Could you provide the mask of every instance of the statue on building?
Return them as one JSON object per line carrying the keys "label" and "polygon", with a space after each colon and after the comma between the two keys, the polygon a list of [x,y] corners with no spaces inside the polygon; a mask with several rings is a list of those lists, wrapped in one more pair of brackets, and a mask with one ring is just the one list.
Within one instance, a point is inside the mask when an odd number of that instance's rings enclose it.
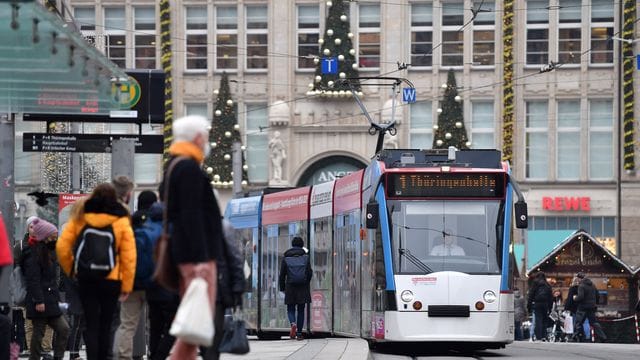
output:
{"label": "statue on building", "polygon": [[398,140],[396,136],[392,136],[386,133],[385,138],[383,145],[383,148],[386,149],[397,149],[399,148],[398,144]]}
{"label": "statue on building", "polygon": [[282,181],[282,173],[284,160],[286,159],[286,149],[284,143],[280,137],[280,131],[275,131],[272,138],[270,140],[268,145],[269,147],[272,166],[272,180],[277,181]]}

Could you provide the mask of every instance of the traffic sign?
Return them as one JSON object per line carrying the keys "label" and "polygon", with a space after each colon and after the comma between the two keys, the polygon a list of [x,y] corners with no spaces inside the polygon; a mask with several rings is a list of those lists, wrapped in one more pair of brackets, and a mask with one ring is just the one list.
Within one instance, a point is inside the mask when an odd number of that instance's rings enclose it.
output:
{"label": "traffic sign", "polygon": [[322,58],[321,69],[321,73],[324,74],[336,74],[338,71],[338,61],[337,57],[331,57],[329,58]]}
{"label": "traffic sign", "polygon": [[416,101],[416,89],[414,88],[403,88],[402,90],[403,98],[403,102],[410,103],[415,103]]}
{"label": "traffic sign", "polygon": [[106,153],[111,152],[111,141],[121,139],[131,139],[135,141],[135,153],[159,154],[163,152],[163,135],[138,135],[116,134],[68,134],[46,133],[24,133],[23,138],[23,152],[75,152],[98,153]]}

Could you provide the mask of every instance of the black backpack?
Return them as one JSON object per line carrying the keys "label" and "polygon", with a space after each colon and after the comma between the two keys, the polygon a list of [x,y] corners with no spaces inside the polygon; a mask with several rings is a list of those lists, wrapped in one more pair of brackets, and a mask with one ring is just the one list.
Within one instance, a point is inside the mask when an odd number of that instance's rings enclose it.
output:
{"label": "black backpack", "polygon": [[303,285],[307,283],[307,278],[306,273],[307,265],[309,260],[309,256],[305,254],[306,255],[301,255],[285,257],[284,261],[287,267],[287,276],[286,283],[292,285]]}
{"label": "black backpack", "polygon": [[93,279],[103,279],[115,268],[115,236],[111,225],[100,228],[91,226],[87,224],[82,230],[78,236],[75,243],[74,258],[74,267],[73,271],[76,276],[80,278]]}

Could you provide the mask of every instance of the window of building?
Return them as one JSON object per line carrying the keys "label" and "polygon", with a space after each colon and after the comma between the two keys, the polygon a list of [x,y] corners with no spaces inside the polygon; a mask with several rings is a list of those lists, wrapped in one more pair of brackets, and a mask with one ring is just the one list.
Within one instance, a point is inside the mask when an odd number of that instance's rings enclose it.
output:
{"label": "window of building", "polygon": [[226,69],[233,70],[237,69],[237,46],[238,42],[237,9],[235,6],[220,6],[216,8],[216,69]]}
{"label": "window of building", "polygon": [[527,0],[527,14],[526,12],[527,24],[526,65],[533,65],[547,64],[549,61],[549,43],[549,12],[548,8],[549,4],[548,0]]}
{"label": "window of building", "polygon": [[267,6],[250,5],[246,7],[246,42],[247,46],[246,53],[246,69],[267,69],[268,63],[268,35]]}
{"label": "window of building", "polygon": [[134,49],[135,53],[134,67],[141,69],[156,69],[156,31],[155,8],[151,7],[134,7],[134,25],[135,35],[134,39],[135,43]]}
{"label": "window of building", "polygon": [[495,61],[495,18],[496,14],[495,9],[495,3],[488,1],[475,1],[473,6],[475,11],[480,10],[473,22],[473,65],[494,65]]}
{"label": "window of building", "polygon": [[86,42],[92,45],[96,48],[101,50],[104,49],[104,38],[102,35],[99,39],[96,33],[96,27],[95,25],[96,21],[95,16],[96,18],[95,9],[93,8],[79,7],[73,9],[74,13],[74,20],[77,27],[80,31],[82,35]]}
{"label": "window of building", "polygon": [[84,33],[86,31],[95,31],[95,9],[86,7],[80,7],[78,8],[74,8],[74,16],[75,22],[78,27],[78,29]]}
{"label": "window of building", "polygon": [[494,109],[494,105],[493,101],[472,101],[471,141],[471,148],[478,149],[495,149],[494,135],[495,129],[494,125],[495,121]]}
{"label": "window of building", "polygon": [[525,134],[526,168],[525,175],[527,179],[538,180],[546,180],[548,176],[548,107],[547,101],[526,101],[526,125]]}
{"label": "window of building", "polygon": [[432,4],[415,3],[411,3],[411,63],[413,68],[418,67],[425,67],[432,66],[433,26],[433,11]]}
{"label": "window of building", "polygon": [[359,66],[361,70],[374,69],[378,69],[380,61],[380,4],[359,4],[359,13],[358,32]]}
{"label": "window of building", "polygon": [[558,180],[579,180],[581,169],[581,161],[580,150],[581,146],[580,121],[580,100],[560,100],[557,104],[557,145],[556,149],[557,153],[557,176]]}
{"label": "window of building", "polygon": [[319,7],[318,5],[298,5],[297,22],[297,32],[298,42],[297,47],[298,65],[298,69],[311,69],[315,68],[313,58],[318,56],[319,24],[320,24]]}
{"label": "window of building", "polygon": [[568,216],[531,216],[529,230],[575,230],[582,229],[596,238],[616,238],[615,225],[615,217],[599,216],[586,217]]}
{"label": "window of building", "polygon": [[613,35],[614,8],[610,0],[592,0],[591,5],[591,20],[590,24],[591,28],[590,61],[591,64],[605,64],[609,65],[613,64],[613,41],[610,40]]}
{"label": "window of building", "polygon": [[432,103],[427,101],[417,101],[419,102],[412,103],[410,107],[410,148],[425,149],[431,149],[433,144],[433,124]]}
{"label": "window of building", "polygon": [[581,60],[581,0],[559,0],[559,16],[558,39],[558,61],[562,64],[579,64]]}
{"label": "window of building", "polygon": [[590,100],[589,105],[589,178],[592,180],[609,180],[613,179],[613,163],[614,159],[613,154],[613,104],[612,100],[607,99],[605,100]]}
{"label": "window of building", "polygon": [[268,133],[262,129],[268,127],[268,114],[267,107],[263,104],[247,104],[246,111],[246,163],[248,166],[248,176],[249,182],[253,184],[258,183],[268,183],[268,165],[269,160],[268,141]]}
{"label": "window of building", "polygon": [[115,64],[121,68],[127,68],[126,61],[126,30],[125,11],[124,7],[104,8],[105,20],[106,50],[106,56]]}
{"label": "window of building", "polygon": [[464,13],[463,2],[446,2],[442,3],[442,57],[441,66],[463,66],[463,36],[464,32],[460,30],[464,23]]}
{"label": "window of building", "polygon": [[207,15],[206,7],[186,7],[186,70],[207,70]]}
{"label": "window of building", "polygon": [[203,116],[209,119],[212,117],[210,116],[209,116],[207,103],[185,103],[184,105],[185,107],[184,112],[186,116],[191,115],[198,115]]}

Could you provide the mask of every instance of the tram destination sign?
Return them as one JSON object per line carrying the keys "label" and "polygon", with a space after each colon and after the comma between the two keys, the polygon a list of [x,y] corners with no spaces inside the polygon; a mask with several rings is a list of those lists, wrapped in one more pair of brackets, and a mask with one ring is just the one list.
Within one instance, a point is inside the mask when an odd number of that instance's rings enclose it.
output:
{"label": "tram destination sign", "polygon": [[24,133],[23,138],[23,152],[74,152],[97,153],[106,153],[111,152],[111,144],[113,140],[124,139],[131,139],[135,141],[135,153],[158,154],[163,152],[163,135],[140,135],[118,134],[66,134],[44,133]]}
{"label": "tram destination sign", "polygon": [[471,173],[466,172],[462,173],[387,173],[387,195],[390,197],[410,197],[433,198],[502,198],[504,195],[505,175],[502,173]]}

